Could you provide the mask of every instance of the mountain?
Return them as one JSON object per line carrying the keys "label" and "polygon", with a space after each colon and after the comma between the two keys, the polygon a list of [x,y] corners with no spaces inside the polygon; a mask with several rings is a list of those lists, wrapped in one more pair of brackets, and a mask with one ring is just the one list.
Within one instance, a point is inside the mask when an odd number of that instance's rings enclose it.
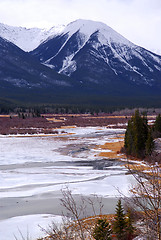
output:
{"label": "mountain", "polygon": [[[160,56],[134,44],[106,25],[102,23],[88,20],[77,20],[60,29],[53,28],[48,31],[37,29],[29,29],[12,27],[2,24],[0,26],[0,40],[0,94],[1,98],[18,100],[22,102],[27,101],[40,103],[85,104],[90,104],[94,105],[98,104],[126,106],[149,106],[161,106],[161,56]],[[27,51],[36,48],[28,53],[22,50],[23,49]]]}
{"label": "mountain", "polygon": [[46,100],[44,101],[48,101],[48,99],[57,95],[62,94],[72,87],[71,84],[72,84],[71,80],[67,77],[59,74],[53,70],[43,65],[29,54],[25,52],[12,43],[7,40],[0,37],[0,96],[5,98],[12,99],[18,99],[22,100],[26,99],[29,103],[34,97],[36,101],[39,101],[41,97],[45,96]]}
{"label": "mountain", "polygon": [[88,88],[96,91],[100,90],[115,95],[133,94],[134,96],[138,94],[155,94],[156,92],[159,94],[158,89],[161,89],[161,56],[160,56],[134,44],[106,25],[102,23],[88,20],[77,20],[67,25],[62,32],[49,39],[44,42],[37,48],[30,53],[45,65],[65,75],[70,76],[81,83],[82,88]]}
{"label": "mountain", "polygon": [[37,47],[44,41],[49,38],[61,32],[64,27],[63,25],[55,26],[49,29],[31,28],[19,27],[9,26],[5,24],[0,23],[0,35],[3,39],[4,38],[13,43],[23,50],[28,52],[33,50]]}

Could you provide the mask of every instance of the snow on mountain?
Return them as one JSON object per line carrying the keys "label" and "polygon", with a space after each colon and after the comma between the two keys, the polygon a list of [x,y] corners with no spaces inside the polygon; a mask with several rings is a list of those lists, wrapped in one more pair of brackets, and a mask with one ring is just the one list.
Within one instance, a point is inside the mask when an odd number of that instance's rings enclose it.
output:
{"label": "snow on mountain", "polygon": [[9,26],[5,24],[0,23],[0,35],[3,39],[4,38],[13,43],[23,50],[29,52],[27,51],[31,51],[37,47],[44,41],[50,37],[55,35],[59,33],[63,30],[64,26],[62,25],[56,26],[49,29],[31,28],[19,27]]}
{"label": "snow on mountain", "polygon": [[[113,55],[126,65],[126,69],[135,71],[136,72],[141,75],[141,74],[137,68],[130,65],[128,61],[132,59],[131,55],[133,54],[136,57],[143,61],[144,64],[151,70],[145,62],[145,58],[144,60],[141,53],[142,48],[134,44],[112,29],[112,28],[101,22],[97,22],[89,20],[85,20],[79,19],[67,25],[67,27],[63,30],[61,34],[68,34],[68,39],[66,40],[66,44],[72,36],[72,35],[77,33],[79,30],[79,43],[77,51],[68,56],[64,59],[62,67],[59,71],[61,73],[67,73],[67,75],[69,75],[76,70],[76,63],[77,62],[73,61],[74,57],[85,45],[88,41],[92,35],[92,34],[97,33],[97,35],[98,41],[92,44],[92,47],[96,49],[99,53],[95,53],[96,57],[101,57],[109,66],[109,57],[106,53],[105,51],[100,52],[100,48],[108,45],[111,49],[113,53]],[[154,57],[156,61],[157,62],[161,64],[161,62],[160,57]],[[51,59],[45,62],[50,64]],[[117,72],[113,69],[113,70],[117,76]],[[151,54],[148,55],[151,56]]]}
{"label": "snow on mountain", "polygon": [[69,76],[73,76],[81,82],[82,80],[84,83],[91,82],[106,84],[110,81],[112,82],[117,80],[122,81],[133,82],[136,84],[143,84],[151,86],[158,84],[160,85],[161,67],[161,57],[145,49],[134,44],[115,31],[104,23],[87,20],[83,20],[79,19],[69,24],[58,34],[49,40],[48,39],[44,42],[36,49],[31,53],[36,57],[44,64],[54,69],[58,72]]}
{"label": "snow on mountain", "polygon": [[[77,96],[75,101],[82,99],[85,101],[90,98],[92,103],[101,98],[100,102],[108,101],[108,97],[115,96],[122,97],[150,96],[160,96],[161,86],[161,56],[160,56],[134,44],[112,29],[103,23],[87,20],[80,19],[73,22],[64,27],[54,27],[48,30],[35,28],[28,29],[20,27],[10,27],[0,23],[0,37],[0,66],[2,70],[0,72],[3,88],[0,88],[1,94],[4,93],[4,87],[8,92],[8,87],[13,86],[19,88],[38,88],[44,89],[44,98],[49,95],[46,91],[51,87],[52,97],[55,101],[62,102],[61,97],[69,97],[69,101],[74,101],[68,96]],[[19,47],[26,51],[31,51],[27,53],[18,48]],[[59,96],[58,92],[58,86],[61,93]],[[56,94],[53,94],[53,88]],[[80,95],[80,99],[77,95]]]}
{"label": "snow on mountain", "polygon": [[[90,38],[92,34],[98,32],[98,42],[96,42],[94,47],[97,49],[101,46],[104,45],[110,45],[112,49],[112,44],[110,43],[116,43],[120,46],[125,46],[125,52],[122,52],[122,56],[123,54],[124,56],[127,49],[127,47],[134,47],[135,45],[133,44],[121,35],[105,24],[101,22],[95,22],[95,21],[79,19],[69,24],[65,27],[61,33],[61,35],[68,34],[68,37],[66,41],[57,54],[59,53],[72,36],[78,32],[79,32],[78,43],[78,49],[73,53],[67,56],[66,57],[63,62],[61,69],[60,68],[59,73],[67,73],[67,75],[69,75],[76,70],[76,62],[72,60],[76,54],[82,49]],[[52,58],[47,60],[45,63],[50,65],[50,62],[53,57]],[[105,58],[103,55],[103,59],[108,63],[108,57]],[[117,57],[119,55],[118,54],[114,49],[114,53]]]}
{"label": "snow on mountain", "polygon": [[[52,56],[47,59],[45,59],[44,63],[50,67],[54,67],[51,63],[53,59],[59,55],[59,54],[64,48],[68,43],[72,36],[77,35],[77,46],[75,50],[75,51],[70,52],[69,50],[67,53],[60,69],[59,68],[59,73],[64,73],[68,75],[69,75],[76,70],[76,62],[73,60],[75,56],[85,45],[89,40],[91,36],[95,33],[97,33],[98,37],[98,42],[95,43],[95,47],[93,44],[93,47],[97,49],[101,46],[109,44],[113,50],[114,54],[118,57],[120,54],[124,57],[127,56],[127,48],[131,48],[136,46],[133,44],[121,35],[105,24],[100,22],[97,22],[89,20],[85,20],[79,19],[67,25],[59,34],[61,36],[67,35],[67,37],[54,56]],[[118,52],[112,48],[112,43],[116,43],[117,45],[122,46],[122,49],[126,50],[121,52],[123,53]],[[106,57],[102,55],[102,57],[108,64],[108,57]],[[48,42],[48,39],[45,41]],[[79,35],[77,34],[79,31]]]}
{"label": "snow on mountain", "polygon": [[63,29],[62,34],[64,33],[68,33],[70,38],[74,33],[76,33],[78,31],[87,38],[86,39],[86,40],[94,33],[98,31],[102,34],[101,35],[99,39],[102,44],[104,44],[111,41],[117,42],[121,44],[132,45],[132,43],[115,31],[112,28],[101,22],[91,21],[93,20],[87,20],[79,19],[75,21],[70,23]]}

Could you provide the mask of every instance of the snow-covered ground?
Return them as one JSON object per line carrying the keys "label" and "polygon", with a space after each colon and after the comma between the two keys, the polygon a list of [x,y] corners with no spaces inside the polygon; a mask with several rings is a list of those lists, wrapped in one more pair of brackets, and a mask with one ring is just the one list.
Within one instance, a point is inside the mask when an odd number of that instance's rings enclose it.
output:
{"label": "snow-covered ground", "polygon": [[[118,141],[117,136],[125,131],[117,129],[108,129],[104,127],[87,127],[85,128],[71,128],[63,129],[68,135],[48,136],[38,136],[34,137],[28,136],[0,136],[0,213],[0,235],[3,236],[3,240],[10,240],[13,229],[20,229],[25,235],[28,228],[31,235],[38,237],[40,236],[33,231],[38,231],[33,225],[46,221],[43,214],[54,213],[53,211],[49,212],[51,206],[44,206],[45,200],[49,203],[61,194],[61,189],[68,186],[74,195],[81,194],[86,195],[97,194],[105,198],[114,198],[119,196],[118,188],[124,195],[128,194],[128,189],[133,181],[132,176],[124,174],[128,171],[116,161],[107,161],[99,156],[101,149],[95,149],[97,145],[103,144],[106,142]],[[56,209],[56,214],[61,213],[60,209]],[[47,221],[51,219],[51,216],[48,216]],[[6,227],[10,226],[7,232]],[[103,164],[100,168],[99,163]],[[32,204],[35,204],[33,208]]]}
{"label": "snow-covered ground", "polygon": [[0,223],[0,229],[1,235],[0,239],[2,240],[6,240],[11,239],[9,240],[15,239],[15,236],[18,239],[22,239],[21,237],[21,233],[25,239],[35,239],[46,235],[43,231],[43,229],[47,229],[53,220],[55,224],[61,224],[62,220],[62,217],[60,216],[56,216],[47,214],[39,215],[41,214],[37,215],[31,215],[11,218],[3,221],[3,222]]}

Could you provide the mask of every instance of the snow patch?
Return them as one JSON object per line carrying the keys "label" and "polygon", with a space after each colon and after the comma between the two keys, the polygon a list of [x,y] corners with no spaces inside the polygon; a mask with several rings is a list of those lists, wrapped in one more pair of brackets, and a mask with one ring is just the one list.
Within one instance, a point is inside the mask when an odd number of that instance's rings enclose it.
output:
{"label": "snow patch", "polygon": [[157,66],[159,65],[154,65],[154,66],[157,70],[161,71],[161,67]]}

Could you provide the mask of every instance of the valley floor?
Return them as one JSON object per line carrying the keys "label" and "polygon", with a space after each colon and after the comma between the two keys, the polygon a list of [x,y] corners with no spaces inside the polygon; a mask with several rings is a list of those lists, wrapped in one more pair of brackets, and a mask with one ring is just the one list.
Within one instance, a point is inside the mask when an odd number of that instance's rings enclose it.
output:
{"label": "valley floor", "polygon": [[[17,115],[0,115],[0,134],[6,135],[11,134],[58,134],[57,129],[61,128],[61,133],[65,132],[64,131],[63,129],[69,127],[102,127],[104,126],[110,128],[125,128],[127,124],[127,122],[130,117],[126,116],[115,116],[104,114],[97,115],[85,114],[42,114],[41,117],[32,117],[32,115],[29,115],[25,114],[20,117]],[[21,117],[24,116],[24,118]]]}
{"label": "valley floor", "polygon": [[[53,115],[46,120],[52,125],[53,134],[46,134],[38,132],[34,134],[21,135],[20,133],[13,135],[0,135],[0,178],[1,182],[0,191],[0,230],[1,240],[7,240],[14,239],[14,235],[18,236],[20,230],[25,236],[29,228],[30,235],[34,238],[43,235],[38,226],[46,227],[52,218],[60,223],[60,217],[63,209],[59,202],[62,195],[61,190],[67,187],[71,190],[78,203],[81,195],[93,198],[94,194],[102,197],[104,205],[103,214],[114,213],[117,200],[120,196],[120,192],[125,195],[129,194],[129,188],[134,181],[133,177],[130,175],[124,165],[126,158],[116,151],[121,148],[123,141],[123,137],[125,130],[117,127],[120,125],[118,117],[117,120],[117,125],[109,126],[111,123],[107,126],[77,126],[72,122],[70,127],[66,126],[60,126],[54,129],[52,124],[61,119]],[[88,216],[93,215],[92,210],[88,205]],[[103,117],[104,121],[111,118]],[[99,205],[95,204],[97,212]],[[68,120],[62,120],[61,124]],[[87,114],[86,120],[89,118]]]}

